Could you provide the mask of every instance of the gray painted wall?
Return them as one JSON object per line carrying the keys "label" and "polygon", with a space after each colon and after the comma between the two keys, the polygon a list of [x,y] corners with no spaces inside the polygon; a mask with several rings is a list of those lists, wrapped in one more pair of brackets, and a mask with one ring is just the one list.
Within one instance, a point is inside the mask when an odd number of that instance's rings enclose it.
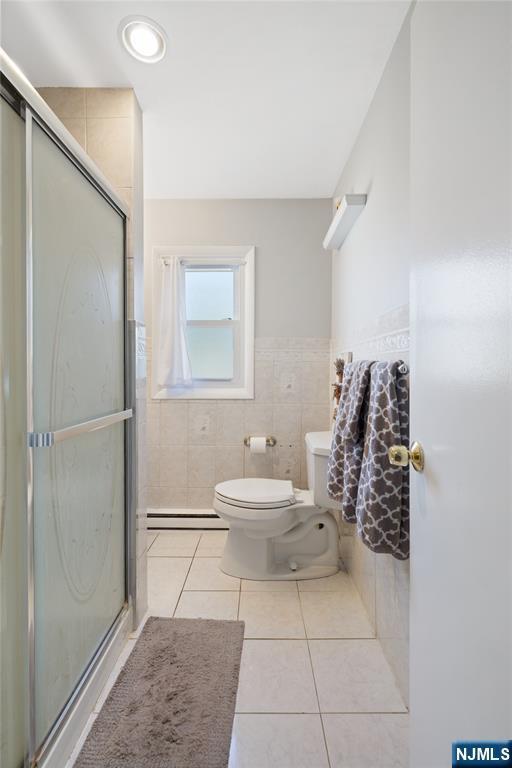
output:
{"label": "gray painted wall", "polygon": [[350,193],[366,193],[368,198],[366,207],[350,233],[341,250],[333,259],[333,336],[343,345],[347,346],[373,336],[382,331],[380,318],[409,301],[409,256],[408,233],[409,179],[409,81],[410,73],[409,28],[407,22],[395,45],[356,142],[336,188],[335,197]]}
{"label": "gray painted wall", "polygon": [[[256,245],[256,337],[328,337],[330,333],[331,266],[329,254],[322,249],[322,241],[331,219],[331,203],[330,199],[308,200],[145,200],[145,255],[147,268],[154,245]],[[146,269],[146,322],[151,336],[151,281]]]}

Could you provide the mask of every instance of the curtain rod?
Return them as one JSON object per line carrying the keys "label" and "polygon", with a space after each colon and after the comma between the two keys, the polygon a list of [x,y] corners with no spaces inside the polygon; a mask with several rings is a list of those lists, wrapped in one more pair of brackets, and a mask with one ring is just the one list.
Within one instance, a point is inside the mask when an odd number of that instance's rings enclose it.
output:
{"label": "curtain rod", "polygon": [[[182,265],[196,267],[199,269],[204,269],[213,266],[241,266],[246,265],[247,261],[244,257],[236,258],[231,257],[225,258],[212,257],[214,258],[204,257],[193,258],[187,257],[177,257]],[[168,266],[170,264],[172,256],[160,256],[158,259]]]}

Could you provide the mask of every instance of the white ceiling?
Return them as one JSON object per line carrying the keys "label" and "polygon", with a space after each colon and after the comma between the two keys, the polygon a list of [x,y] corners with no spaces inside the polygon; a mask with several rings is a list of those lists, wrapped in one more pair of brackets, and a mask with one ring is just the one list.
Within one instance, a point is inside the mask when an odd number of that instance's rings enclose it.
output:
{"label": "white ceiling", "polygon": [[[144,112],[145,198],[330,197],[355,140],[410,2],[192,2],[130,2],[22,1],[2,3],[2,45],[36,86],[133,86]],[[170,39],[166,59],[150,66],[133,60],[120,46],[116,32],[122,17],[140,12],[163,25]]]}

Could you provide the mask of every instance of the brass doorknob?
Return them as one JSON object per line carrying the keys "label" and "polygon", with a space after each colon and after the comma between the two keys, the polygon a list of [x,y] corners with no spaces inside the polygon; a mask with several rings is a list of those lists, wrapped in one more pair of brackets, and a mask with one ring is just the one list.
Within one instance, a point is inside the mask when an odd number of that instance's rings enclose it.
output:
{"label": "brass doorknob", "polygon": [[394,445],[389,448],[388,455],[389,460],[391,465],[396,466],[404,467],[408,466],[409,460],[409,450],[405,446],[399,445]]}
{"label": "brass doorknob", "polygon": [[388,451],[388,457],[391,465],[395,466],[406,467],[410,461],[410,463],[417,472],[422,472],[424,469],[424,452],[421,444],[415,441],[409,450],[406,446],[398,445],[391,446]]}

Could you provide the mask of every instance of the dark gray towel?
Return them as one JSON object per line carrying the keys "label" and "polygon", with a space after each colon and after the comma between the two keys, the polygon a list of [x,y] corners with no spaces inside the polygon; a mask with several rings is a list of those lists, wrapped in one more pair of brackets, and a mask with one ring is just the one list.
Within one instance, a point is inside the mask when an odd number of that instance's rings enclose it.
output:
{"label": "dark gray towel", "polygon": [[329,497],[341,503],[341,516],[347,522],[356,522],[356,507],[359,477],[363,455],[365,424],[368,405],[368,388],[372,361],[359,361],[345,366],[341,395],[333,436],[327,474],[327,489]]}
{"label": "dark gray towel", "polygon": [[369,403],[364,444],[364,454],[360,471],[356,513],[358,533],[364,543],[374,552],[389,553],[398,559],[407,559],[409,555],[409,468],[394,467],[389,463],[388,448],[395,444],[409,445],[408,383],[406,377],[398,372],[399,362],[377,362],[372,365],[370,378]]}

